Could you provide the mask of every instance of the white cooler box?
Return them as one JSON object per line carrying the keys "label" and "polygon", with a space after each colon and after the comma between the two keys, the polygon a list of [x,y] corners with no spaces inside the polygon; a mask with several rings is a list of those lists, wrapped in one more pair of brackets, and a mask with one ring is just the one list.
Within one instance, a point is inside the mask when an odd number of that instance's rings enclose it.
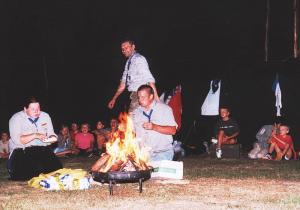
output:
{"label": "white cooler box", "polygon": [[181,161],[175,161],[164,160],[160,161],[155,161],[151,162],[152,167],[153,165],[154,170],[151,174],[151,178],[164,178],[179,179],[183,179],[183,162]]}

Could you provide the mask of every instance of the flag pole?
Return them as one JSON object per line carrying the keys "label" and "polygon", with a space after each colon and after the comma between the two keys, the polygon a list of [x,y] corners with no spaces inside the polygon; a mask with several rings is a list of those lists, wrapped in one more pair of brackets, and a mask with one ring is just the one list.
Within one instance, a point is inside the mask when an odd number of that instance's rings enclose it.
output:
{"label": "flag pole", "polygon": [[270,19],[270,0],[266,0],[266,17],[265,34],[265,47],[264,45],[265,51],[265,56],[264,60],[267,64],[269,60],[269,51],[268,47],[269,43],[269,27],[270,23],[269,25]]}
{"label": "flag pole", "polygon": [[194,130],[192,129],[195,129],[196,120],[193,120],[193,122],[191,126],[190,126],[188,131],[187,132],[187,133],[182,142],[182,143],[186,145],[188,142],[188,140],[192,131]]}
{"label": "flag pole", "polygon": [[294,39],[293,52],[293,56],[296,60],[299,56],[299,52],[298,41],[298,0],[294,0],[294,6],[293,4],[294,14]]}

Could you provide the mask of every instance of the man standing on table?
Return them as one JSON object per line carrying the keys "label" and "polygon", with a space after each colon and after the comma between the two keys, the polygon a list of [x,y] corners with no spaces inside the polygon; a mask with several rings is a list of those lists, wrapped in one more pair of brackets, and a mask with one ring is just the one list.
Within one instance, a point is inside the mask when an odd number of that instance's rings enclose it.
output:
{"label": "man standing on table", "polygon": [[155,100],[159,101],[159,99],[156,88],[155,84],[155,80],[150,71],[147,61],[144,56],[136,52],[134,42],[130,40],[122,41],[121,47],[122,53],[127,59],[125,67],[119,86],[113,97],[108,104],[108,108],[112,109],[115,105],[117,99],[120,95],[126,88],[130,93],[130,104],[126,111],[132,113],[134,109],[138,106],[137,91],[138,87],[144,84],[148,84],[153,88]]}
{"label": "man standing on table", "polygon": [[62,164],[53,152],[50,146],[52,143],[57,141],[57,136],[54,132],[52,122],[50,116],[46,113],[41,111],[39,101],[34,97],[29,97],[25,103],[25,106],[23,111],[18,112],[11,117],[9,121],[9,129],[11,137],[9,142],[10,154],[8,162],[8,171],[12,180],[27,180],[39,175],[41,173],[48,173],[62,168]]}
{"label": "man standing on table", "polygon": [[153,88],[149,85],[143,85],[138,88],[137,92],[139,105],[133,112],[133,121],[136,133],[137,138],[141,139],[141,146],[150,148],[150,161],[168,160],[172,160],[174,155],[174,151],[172,145],[173,139],[172,135],[175,135],[177,127],[173,114],[172,109],[167,105],[156,101]]}

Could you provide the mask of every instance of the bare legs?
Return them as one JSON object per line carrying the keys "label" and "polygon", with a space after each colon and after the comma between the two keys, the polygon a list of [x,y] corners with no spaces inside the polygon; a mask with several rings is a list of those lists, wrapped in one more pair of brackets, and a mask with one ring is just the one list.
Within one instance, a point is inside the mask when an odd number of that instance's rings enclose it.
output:
{"label": "bare legs", "polygon": [[218,141],[217,146],[218,144],[218,148],[221,148],[221,145],[224,144],[233,144],[237,143],[237,140],[234,138],[228,138],[225,134],[223,130],[220,130],[217,137]]}

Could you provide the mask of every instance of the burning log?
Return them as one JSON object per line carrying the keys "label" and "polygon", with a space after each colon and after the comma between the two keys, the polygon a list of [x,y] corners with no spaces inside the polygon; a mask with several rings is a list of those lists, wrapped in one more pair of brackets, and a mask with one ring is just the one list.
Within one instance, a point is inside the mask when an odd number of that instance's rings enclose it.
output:
{"label": "burning log", "polygon": [[136,170],[136,171],[143,170],[147,170],[148,168],[148,166],[141,160],[140,159],[139,163],[135,161],[133,157],[132,156],[128,156],[128,158],[131,162],[132,163]]}
{"label": "burning log", "polygon": [[111,156],[109,156],[109,158],[105,165],[102,165],[100,169],[99,168],[99,172],[105,173],[109,171],[112,165],[112,161],[113,161]]}
{"label": "burning log", "polygon": [[105,165],[108,161],[110,157],[110,155],[106,153],[105,153],[101,156],[102,157],[98,159],[94,164],[91,169],[93,171],[99,171],[102,166],[106,166]]}
{"label": "burning log", "polygon": [[117,160],[111,167],[109,170],[110,171],[119,171],[121,169],[123,162],[122,160]]}
{"label": "burning log", "polygon": [[148,170],[149,168],[149,167],[144,161],[140,160],[139,162],[140,166],[141,164],[142,170]]}
{"label": "burning log", "polygon": [[124,163],[121,168],[120,171],[124,171],[122,172],[127,171],[136,171],[135,167],[134,166],[130,160],[126,160],[128,161]]}

